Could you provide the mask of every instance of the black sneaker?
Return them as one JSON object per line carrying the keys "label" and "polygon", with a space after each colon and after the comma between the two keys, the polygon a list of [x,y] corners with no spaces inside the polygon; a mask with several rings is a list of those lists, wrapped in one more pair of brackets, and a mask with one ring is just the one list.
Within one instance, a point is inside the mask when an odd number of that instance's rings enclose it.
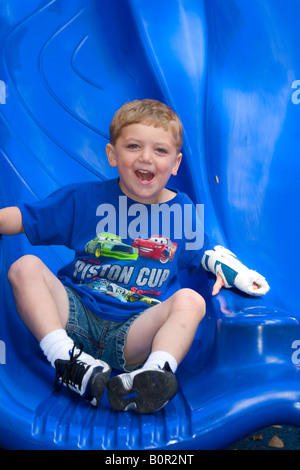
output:
{"label": "black sneaker", "polygon": [[140,369],[136,371],[119,375],[109,380],[107,385],[109,402],[114,409],[120,411],[136,410],[137,412],[145,414],[152,413],[164,407],[168,402],[176,393],[178,389],[178,383],[175,376],[171,370],[167,361],[163,369]]}
{"label": "black sneaker", "polygon": [[111,372],[111,368],[103,361],[94,359],[93,357],[83,352],[83,347],[82,343],[76,343],[70,353],[70,360],[62,360],[58,359],[55,361],[56,373],[55,390],[59,392],[64,384],[68,389],[77,393],[94,406],[98,406],[101,399]]}

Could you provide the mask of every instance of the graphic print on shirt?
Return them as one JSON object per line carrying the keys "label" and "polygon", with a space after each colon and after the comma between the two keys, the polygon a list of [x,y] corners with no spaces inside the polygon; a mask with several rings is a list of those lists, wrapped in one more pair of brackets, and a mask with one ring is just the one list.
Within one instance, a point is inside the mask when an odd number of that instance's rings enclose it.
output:
{"label": "graphic print on shirt", "polygon": [[173,243],[169,238],[162,236],[153,235],[147,240],[140,238],[136,238],[133,243],[133,247],[136,247],[138,250],[138,254],[141,256],[154,259],[159,261],[164,264],[168,262],[173,260],[177,247],[177,243]]}
{"label": "graphic print on shirt", "polygon": [[122,287],[105,279],[97,278],[91,282],[86,284],[86,287],[93,289],[100,293],[111,296],[115,298],[121,302],[132,302],[141,301],[151,306],[161,303],[160,301],[143,295],[141,295],[132,291]]}
{"label": "graphic print on shirt", "polygon": [[122,239],[119,236],[107,233],[100,233],[97,237],[92,240],[85,245],[85,252],[88,253],[94,254],[96,258],[99,258],[100,256],[111,257],[119,259],[132,259],[136,260],[138,256],[138,250],[132,246],[122,243]]}
{"label": "graphic print on shirt", "polygon": [[[165,268],[159,267],[151,269],[143,264],[136,276],[135,285],[128,289],[112,281],[116,281],[129,286],[135,267],[116,263],[110,264],[108,258],[112,258],[122,261],[135,261],[140,257],[150,258],[160,264],[164,264],[173,260],[177,248],[177,244],[172,242],[169,238],[162,236],[152,236],[147,240],[140,238],[136,238],[131,245],[125,244],[119,236],[114,234],[102,232],[85,245],[85,252],[90,255],[90,259],[82,258],[76,261],[73,277],[79,279],[81,284],[100,293],[111,296],[121,302],[132,302],[141,301],[150,306],[160,303],[160,301],[147,296],[146,294],[160,296],[161,290],[152,289],[159,287],[166,281],[170,274],[170,270]],[[139,288],[146,287],[151,288],[147,291]]]}

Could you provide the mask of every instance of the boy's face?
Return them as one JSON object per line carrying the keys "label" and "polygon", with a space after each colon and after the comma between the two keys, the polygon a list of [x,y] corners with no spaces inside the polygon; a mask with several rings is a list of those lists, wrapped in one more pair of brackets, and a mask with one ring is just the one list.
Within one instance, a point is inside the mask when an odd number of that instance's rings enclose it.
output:
{"label": "boy's face", "polygon": [[112,167],[117,166],[120,179],[120,186],[123,192],[129,197],[137,202],[146,203],[160,203],[171,199],[170,193],[165,186],[171,174],[176,176],[181,160],[182,154],[177,151],[175,139],[170,131],[166,131],[162,128],[157,128],[151,125],[139,124],[132,124],[123,128],[120,135],[115,145],[107,144],[106,149],[109,162]]}

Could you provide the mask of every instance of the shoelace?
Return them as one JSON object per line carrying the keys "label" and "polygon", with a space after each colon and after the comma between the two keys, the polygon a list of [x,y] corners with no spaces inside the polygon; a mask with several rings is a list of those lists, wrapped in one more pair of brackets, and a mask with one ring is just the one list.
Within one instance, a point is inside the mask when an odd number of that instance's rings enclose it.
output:
{"label": "shoelace", "polygon": [[[59,366],[56,371],[55,388],[56,391],[60,391],[64,383],[69,390],[71,386],[78,386],[79,389],[81,389],[82,380],[86,372],[90,366],[83,362],[77,360],[83,351],[83,343],[77,343],[73,346],[70,358],[70,360],[65,360],[60,361]],[[78,353],[75,354],[75,349],[79,349]]]}

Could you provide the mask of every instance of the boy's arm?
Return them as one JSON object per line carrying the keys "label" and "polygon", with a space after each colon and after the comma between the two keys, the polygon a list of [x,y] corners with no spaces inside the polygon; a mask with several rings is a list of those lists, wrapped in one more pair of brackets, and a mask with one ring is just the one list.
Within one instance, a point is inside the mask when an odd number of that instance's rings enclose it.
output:
{"label": "boy's arm", "polygon": [[219,291],[223,285],[227,288],[235,287],[248,294],[256,296],[264,295],[268,292],[270,288],[265,278],[255,271],[249,269],[239,261],[237,257],[229,250],[221,246],[215,246],[213,250],[205,250],[201,263],[205,270],[209,271],[217,275],[217,279],[214,287],[213,294],[214,295],[219,292]]}
{"label": "boy's arm", "polygon": [[0,210],[0,235],[14,235],[24,233],[24,228],[22,220],[22,216],[21,212],[18,207],[8,207]]}

